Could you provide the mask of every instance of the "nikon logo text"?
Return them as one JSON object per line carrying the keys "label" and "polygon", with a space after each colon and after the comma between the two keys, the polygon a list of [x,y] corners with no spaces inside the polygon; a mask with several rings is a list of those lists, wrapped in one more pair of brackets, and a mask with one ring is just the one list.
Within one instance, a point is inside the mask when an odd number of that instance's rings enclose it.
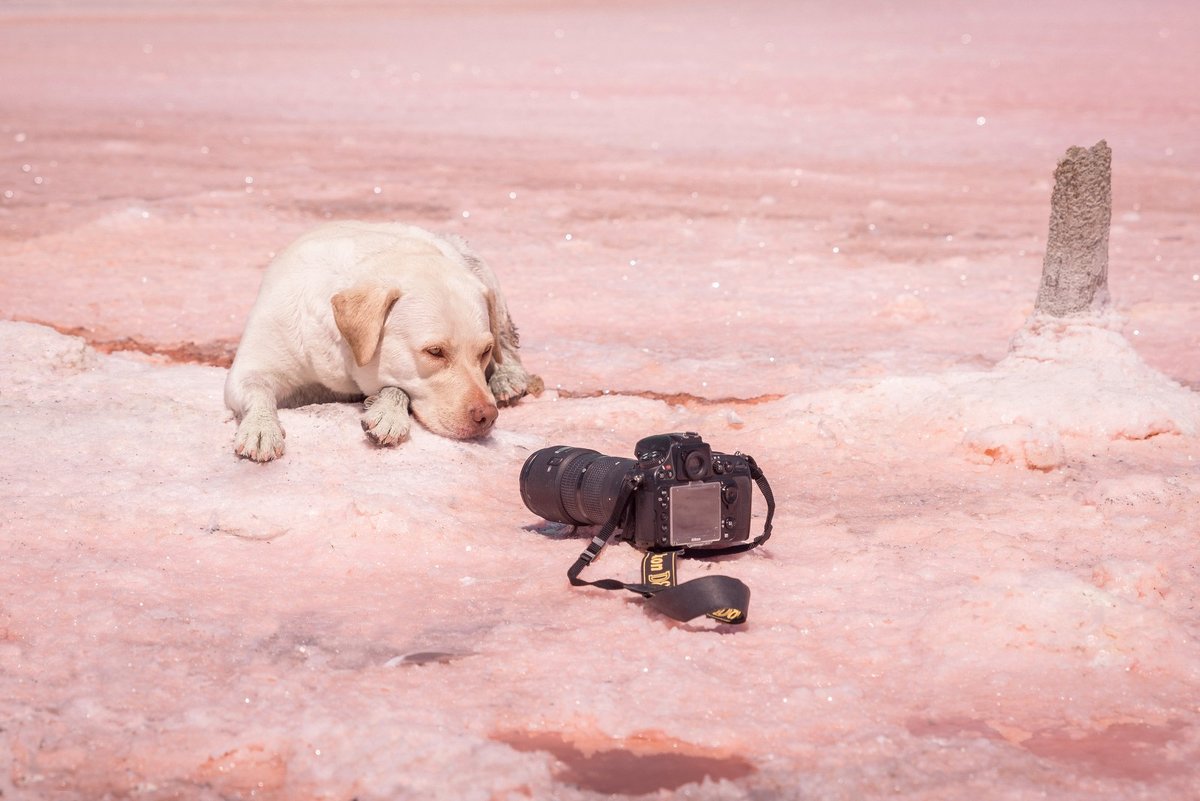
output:
{"label": "nikon logo text", "polygon": [[673,566],[673,559],[668,559],[667,554],[650,553],[645,557],[644,568],[645,582],[654,586],[669,587],[674,585]]}
{"label": "nikon logo text", "polygon": [[728,622],[734,622],[742,618],[743,614],[741,610],[734,608],[724,608],[720,609],[716,609],[708,613],[708,617]]}
{"label": "nikon logo text", "polygon": [[672,571],[665,567],[665,557],[661,554],[651,554],[649,561],[649,568],[648,583],[658,586],[671,586],[672,582]]}

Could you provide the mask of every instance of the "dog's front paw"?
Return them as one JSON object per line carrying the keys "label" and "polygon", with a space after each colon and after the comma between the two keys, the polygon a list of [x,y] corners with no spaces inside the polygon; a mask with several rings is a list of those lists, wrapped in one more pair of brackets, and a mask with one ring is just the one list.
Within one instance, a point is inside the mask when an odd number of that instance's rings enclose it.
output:
{"label": "dog's front paw", "polygon": [[392,446],[398,444],[408,436],[411,425],[409,410],[409,397],[401,389],[394,387],[385,387],[378,394],[366,398],[364,403],[365,409],[360,419],[361,425],[369,439],[380,446]]}
{"label": "dog's front paw", "polygon": [[279,422],[276,413],[272,410],[258,410],[247,413],[239,424],[234,442],[234,452],[239,456],[259,462],[267,462],[281,457],[284,453],[284,439],[286,435]]}
{"label": "dog's front paw", "polygon": [[527,394],[540,394],[543,388],[542,380],[537,376],[531,375],[518,363],[507,363],[496,366],[489,380],[489,387],[498,405],[503,406],[513,405]]}

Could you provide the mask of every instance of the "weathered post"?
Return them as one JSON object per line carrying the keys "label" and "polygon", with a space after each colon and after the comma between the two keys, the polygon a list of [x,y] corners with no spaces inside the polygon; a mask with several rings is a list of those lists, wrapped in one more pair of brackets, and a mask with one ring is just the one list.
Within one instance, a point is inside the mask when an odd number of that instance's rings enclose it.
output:
{"label": "weathered post", "polygon": [[1109,298],[1107,286],[1109,233],[1111,217],[1111,151],[1106,141],[1102,140],[1091,148],[1071,147],[1057,165],[1052,196],[1048,238],[1041,281],[1035,305],[1035,312],[1060,317],[1099,311],[1107,305]]}

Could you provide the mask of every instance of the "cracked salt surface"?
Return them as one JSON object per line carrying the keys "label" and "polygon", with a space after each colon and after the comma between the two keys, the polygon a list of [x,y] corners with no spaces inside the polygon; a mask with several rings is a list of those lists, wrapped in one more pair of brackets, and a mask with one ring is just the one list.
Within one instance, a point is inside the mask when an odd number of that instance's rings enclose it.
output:
{"label": "cracked salt surface", "polygon": [[[1153,21],[1117,3],[1098,16],[1074,2],[1033,10],[914,2],[890,15],[765,3],[738,6],[539,7],[499,3],[454,10],[143,3],[137,10],[33,2],[0,10],[0,190],[0,762],[3,799],[187,798],[594,799],[611,794],[699,798],[1188,798],[1200,796],[1195,541],[1200,528],[1196,236],[1199,160],[1187,98],[1200,47],[1200,21],[1188,4],[1160,6]],[[533,370],[559,389],[505,410],[488,440],[454,443],[417,428],[400,449],[374,449],[361,434],[354,405],[284,409],[288,456],[266,468],[235,459],[221,397],[224,368],[271,253],[326,217],[397,219],[467,235],[499,272]],[[750,622],[733,632],[646,615],[636,598],[569,588],[564,574],[587,536],[531,517],[518,497],[516,473],[532,449],[565,442],[624,457],[642,435],[697,429],[719,450],[752,453],[769,476],[780,508],[766,548],[719,564],[683,564],[683,578],[724,572],[752,586]],[[1065,146],[1103,137],[1114,147],[1111,295],[1119,315],[1059,323],[1032,318],[1052,168]],[[593,570],[629,580],[640,564],[632,548],[611,546]]]}

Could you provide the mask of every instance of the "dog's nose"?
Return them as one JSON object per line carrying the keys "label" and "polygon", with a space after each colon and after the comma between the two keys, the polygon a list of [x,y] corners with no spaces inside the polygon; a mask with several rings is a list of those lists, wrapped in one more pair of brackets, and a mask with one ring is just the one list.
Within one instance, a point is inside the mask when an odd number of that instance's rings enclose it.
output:
{"label": "dog's nose", "polygon": [[475,404],[469,408],[471,418],[481,432],[489,430],[494,423],[498,415],[498,408],[493,402]]}

